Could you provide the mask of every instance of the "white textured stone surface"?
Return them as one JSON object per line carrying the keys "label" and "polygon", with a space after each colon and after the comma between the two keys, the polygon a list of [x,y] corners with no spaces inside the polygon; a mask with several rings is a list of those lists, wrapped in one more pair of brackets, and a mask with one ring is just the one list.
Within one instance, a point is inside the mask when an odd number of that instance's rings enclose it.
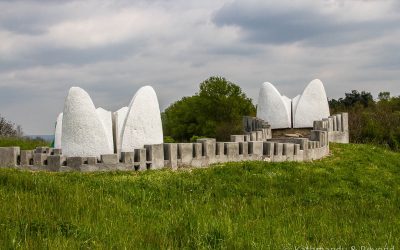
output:
{"label": "white textured stone surface", "polygon": [[161,118],[157,96],[153,88],[149,86],[146,86],[139,89],[133,97],[128,109],[128,113],[122,128],[121,143],[121,152],[129,152],[135,149],[140,148],[147,144],[158,144],[163,143],[163,136]]}
{"label": "white textured stone surface", "polygon": [[320,120],[324,118],[328,118],[330,115],[329,107],[325,89],[322,82],[318,78],[309,83],[303,92],[301,96],[297,100],[293,102],[293,113],[294,121],[293,119],[294,128],[302,128],[313,127],[313,121]]}
{"label": "white textured stone surface", "polygon": [[59,149],[61,149],[62,144],[61,146],[62,130],[62,125],[63,113],[60,113],[57,118],[55,129],[54,147],[54,148]]}
{"label": "white textured stone surface", "polygon": [[122,108],[116,111],[117,114],[118,131],[117,134],[120,142],[121,140],[122,130],[125,120],[126,119],[129,108],[127,107],[122,107]]}
{"label": "white textured stone surface", "polygon": [[257,117],[262,119],[270,123],[273,129],[282,128],[287,128],[291,127],[291,116],[289,111],[288,113],[288,102],[284,100],[284,99],[276,88],[269,82],[263,83],[259,93],[257,111]]}
{"label": "white textured stone surface", "polygon": [[96,109],[96,112],[100,119],[100,121],[101,121],[107,136],[109,150],[112,151],[113,151],[114,145],[113,141],[112,122],[112,113],[100,107]]}
{"label": "white textured stone surface", "polygon": [[66,156],[79,156],[86,157],[91,156],[100,157],[101,154],[110,154],[114,152],[109,150],[107,135],[100,119],[96,112],[95,107],[90,97],[83,89],[76,87],[72,87],[69,91],[68,95],[65,101],[62,122],[62,138],[61,142],[63,154]]}

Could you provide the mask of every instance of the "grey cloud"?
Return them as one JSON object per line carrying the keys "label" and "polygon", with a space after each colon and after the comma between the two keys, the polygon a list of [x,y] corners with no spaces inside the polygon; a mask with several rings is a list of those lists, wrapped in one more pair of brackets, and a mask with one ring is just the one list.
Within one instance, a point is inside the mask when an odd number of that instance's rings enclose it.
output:
{"label": "grey cloud", "polygon": [[213,21],[217,26],[236,26],[242,29],[246,41],[257,43],[265,43],[276,44],[300,42],[317,46],[337,45],[341,43],[346,43],[353,42],[381,35],[384,31],[399,27],[397,20],[385,20],[365,21],[361,22],[351,21],[344,22],[333,15],[324,14],[316,9],[312,9],[305,6],[302,8],[275,8],[271,5],[267,5],[260,3],[255,5],[254,1],[247,2],[243,1],[236,1],[225,5],[219,10],[215,14]]}

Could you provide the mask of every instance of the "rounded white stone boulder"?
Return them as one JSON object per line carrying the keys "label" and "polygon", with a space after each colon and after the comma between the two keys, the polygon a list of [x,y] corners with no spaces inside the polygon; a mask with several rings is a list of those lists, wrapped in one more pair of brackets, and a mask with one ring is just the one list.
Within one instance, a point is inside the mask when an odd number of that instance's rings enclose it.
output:
{"label": "rounded white stone boulder", "polygon": [[150,86],[144,86],[138,90],[132,99],[122,128],[121,137],[121,152],[131,152],[135,149],[139,148],[143,148],[144,145],[157,144],[163,143],[163,135],[161,118],[158,100],[154,89]]}
{"label": "rounded white stone boulder", "polygon": [[105,129],[97,113],[94,105],[89,95],[82,89],[78,87],[72,87],[67,95],[64,106],[62,124],[62,138],[61,143],[64,156],[76,156],[87,157],[91,156],[100,157],[101,154],[113,154],[112,150],[110,151],[109,143]]}
{"label": "rounded white stone boulder", "polygon": [[290,106],[290,99],[286,97],[282,97],[278,90],[269,82],[265,82],[260,89],[258,100],[257,113],[257,117],[262,119],[266,121],[270,124],[273,129],[284,128],[291,128],[291,117]]}

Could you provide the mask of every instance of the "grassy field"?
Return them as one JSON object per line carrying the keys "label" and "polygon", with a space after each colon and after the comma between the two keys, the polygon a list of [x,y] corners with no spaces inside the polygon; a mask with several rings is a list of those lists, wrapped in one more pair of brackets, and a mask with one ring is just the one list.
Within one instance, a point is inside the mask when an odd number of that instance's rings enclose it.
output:
{"label": "grassy field", "polygon": [[48,142],[40,139],[19,138],[8,137],[0,137],[0,147],[7,147],[18,146],[23,150],[29,150],[37,148],[35,147],[46,146],[50,146],[51,143]]}
{"label": "grassy field", "polygon": [[367,246],[374,247],[400,247],[400,155],[371,145],[331,145],[333,155],[323,160],[309,163],[274,163],[254,162],[232,163],[201,169],[174,171],[167,170],[123,173],[59,173],[29,172],[0,168],[0,248],[70,249],[74,248],[127,249],[190,249],[196,248],[209,249],[219,248],[226,249],[301,249],[307,247],[346,248]]}

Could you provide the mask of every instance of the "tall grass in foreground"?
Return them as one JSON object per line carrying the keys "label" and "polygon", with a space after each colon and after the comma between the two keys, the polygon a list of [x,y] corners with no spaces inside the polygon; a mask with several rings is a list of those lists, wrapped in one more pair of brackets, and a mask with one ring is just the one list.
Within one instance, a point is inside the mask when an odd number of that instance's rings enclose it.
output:
{"label": "tall grass in foreground", "polygon": [[50,143],[46,141],[39,138],[33,139],[23,137],[17,138],[19,137],[1,137],[0,135],[0,147],[15,147],[13,146],[20,147],[22,151],[23,150],[29,150],[37,148],[35,147],[46,146],[50,146]]}
{"label": "tall grass in foreground", "polygon": [[208,168],[173,172],[168,170],[139,172],[90,173],[53,173],[20,171],[7,169],[0,169],[0,248],[39,248],[60,249],[83,248],[148,248],[152,249],[165,248],[179,249],[183,248],[266,249],[276,249],[312,246],[317,247],[334,247],[369,246],[373,247],[400,246],[400,154],[367,145],[331,145],[333,155],[323,160],[309,163],[276,163],[254,162],[231,163]]}

